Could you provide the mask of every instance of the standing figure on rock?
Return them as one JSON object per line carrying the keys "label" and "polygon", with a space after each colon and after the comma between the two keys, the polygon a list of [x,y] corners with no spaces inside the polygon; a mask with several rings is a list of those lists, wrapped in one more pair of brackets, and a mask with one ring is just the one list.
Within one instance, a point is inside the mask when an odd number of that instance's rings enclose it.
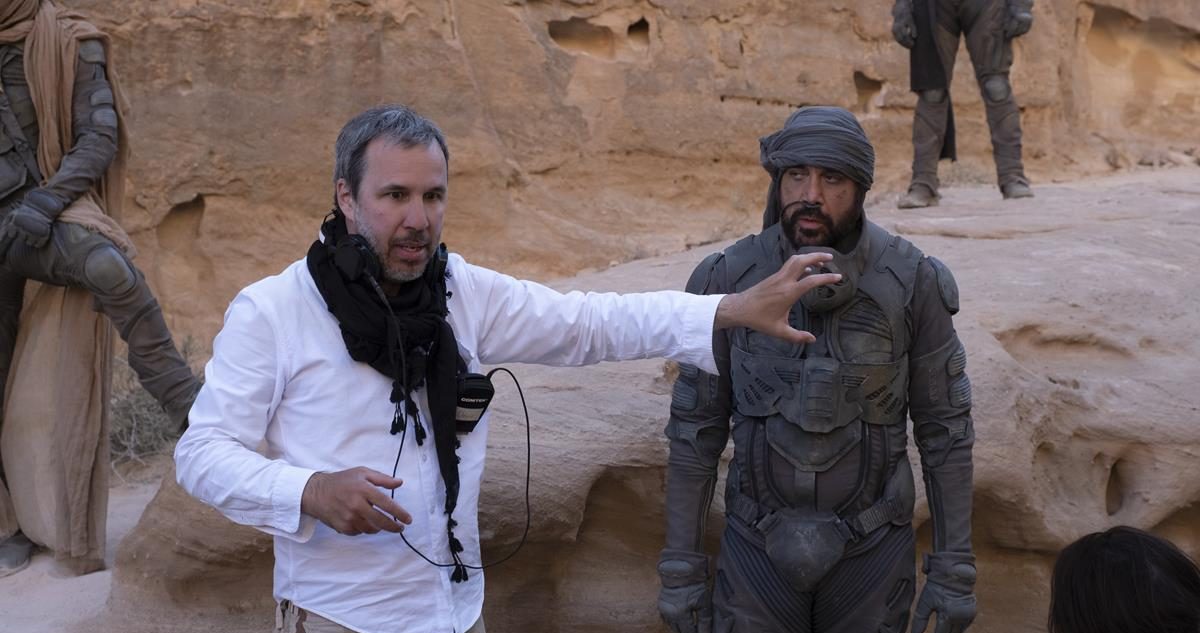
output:
{"label": "standing figure on rock", "polygon": [[336,140],[333,185],[336,204],[304,259],[242,290],[229,307],[187,429],[176,448],[177,479],[184,489],[231,519],[273,534],[278,632],[442,633],[452,631],[482,633],[483,581],[477,513],[487,434],[479,406],[480,364],[525,363],[565,366],[648,357],[668,357],[714,369],[712,347],[714,328],[747,327],[799,342],[813,339],[787,324],[788,309],[806,291],[838,280],[836,275],[810,274],[829,257],[818,253],[795,257],[761,285],[736,295],[703,297],[672,291],[627,295],[559,292],[467,263],[440,243],[449,192],[448,149],[440,129],[403,105],[369,109],[347,123]]}
{"label": "standing figure on rock", "polygon": [[[686,290],[699,294],[736,292],[771,274],[794,254],[829,253],[833,258],[825,269],[842,274],[842,281],[806,294],[793,306],[789,322],[814,334],[815,342],[799,345],[773,340],[750,328],[727,329],[714,342],[718,373],[681,364],[666,432],[670,442],[666,498],[667,540],[658,567],[661,579],[660,613],[676,633],[898,633],[905,629],[914,593],[914,480],[907,454],[907,419],[911,415],[932,515],[933,551],[924,557],[925,585],[918,602],[912,630],[919,633],[936,616],[936,633],[962,632],[975,617],[975,567],[970,538],[973,428],[965,352],[951,321],[959,306],[956,283],[945,265],[864,218],[863,201],[873,181],[874,149],[854,116],[841,108],[808,107],[797,110],[780,130],[761,140],[761,163],[772,178],[761,231],[702,261],[689,280]],[[702,540],[722,454],[731,435],[735,444],[725,492],[726,523],[714,572]]]}
{"label": "standing figure on rock", "polygon": [[910,50],[911,89],[918,94],[913,127],[914,154],[911,185],[898,202],[899,208],[917,208],[937,205],[939,198],[938,161],[944,158],[956,160],[955,128],[950,93],[950,84],[960,39],[963,34],[981,92],[991,137],[999,187],[1004,199],[1033,197],[1022,163],[1020,113],[1008,78],[1013,59],[1012,40],[1031,29],[1033,0],[896,0],[893,9],[893,34],[897,42]]}
{"label": "standing figure on rock", "polygon": [[103,565],[104,514],[106,503],[108,369],[111,350],[110,326],[96,312],[106,315],[128,346],[128,360],[142,384],[174,420],[182,424],[200,385],[173,343],[159,305],[140,271],[131,263],[132,242],[113,218],[122,203],[126,153],[119,86],[111,72],[108,38],[76,13],[61,9],[49,0],[3,0],[0,4],[0,379],[3,414],[0,432],[0,577],[17,571],[28,564],[33,538],[83,573]]}

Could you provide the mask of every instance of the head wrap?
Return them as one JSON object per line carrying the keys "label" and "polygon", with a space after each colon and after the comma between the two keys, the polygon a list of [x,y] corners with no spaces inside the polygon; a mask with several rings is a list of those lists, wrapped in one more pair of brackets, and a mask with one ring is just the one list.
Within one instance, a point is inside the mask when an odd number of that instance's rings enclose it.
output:
{"label": "head wrap", "polygon": [[790,116],[781,130],[760,139],[760,162],[772,177],[767,207],[764,213],[764,229],[779,221],[781,212],[779,197],[780,177],[786,169],[801,165],[815,166],[840,172],[860,186],[860,196],[872,187],[875,157],[874,150],[864,130],[852,113],[842,108],[829,106],[807,106],[799,109]]}

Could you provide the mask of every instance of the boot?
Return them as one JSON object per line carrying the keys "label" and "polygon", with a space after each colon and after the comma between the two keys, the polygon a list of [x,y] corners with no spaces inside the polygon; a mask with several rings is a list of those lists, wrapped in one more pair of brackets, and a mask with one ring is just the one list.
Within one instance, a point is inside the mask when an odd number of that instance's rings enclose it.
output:
{"label": "boot", "polygon": [[921,184],[912,184],[905,195],[901,196],[897,204],[898,208],[903,209],[921,208],[933,206],[937,206],[939,202],[940,196],[925,185]]}
{"label": "boot", "polygon": [[184,397],[175,402],[165,403],[162,406],[166,414],[180,433],[186,431],[188,427],[188,415],[196,397],[202,385],[199,381],[196,381],[190,395]]}
{"label": "boot", "polygon": [[1034,195],[1030,187],[1025,183],[1018,181],[1014,181],[1002,186],[1001,191],[1004,199],[1032,198]]}
{"label": "boot", "polygon": [[17,533],[0,544],[0,578],[14,574],[22,570],[29,565],[34,544],[20,532]]}

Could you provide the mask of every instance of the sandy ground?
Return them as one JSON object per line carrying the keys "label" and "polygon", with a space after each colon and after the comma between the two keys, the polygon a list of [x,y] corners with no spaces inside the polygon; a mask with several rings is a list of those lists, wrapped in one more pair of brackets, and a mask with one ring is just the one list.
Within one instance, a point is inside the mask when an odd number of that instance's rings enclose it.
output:
{"label": "sandy ground", "polygon": [[61,571],[50,554],[44,551],[36,552],[29,567],[23,571],[0,580],[0,631],[7,633],[59,633],[90,621],[101,613],[108,598],[112,574],[111,569],[119,541],[131,531],[159,487],[159,477],[143,476],[125,483],[114,477],[114,484],[110,491],[106,545],[106,564],[109,569],[79,577],[74,577]]}

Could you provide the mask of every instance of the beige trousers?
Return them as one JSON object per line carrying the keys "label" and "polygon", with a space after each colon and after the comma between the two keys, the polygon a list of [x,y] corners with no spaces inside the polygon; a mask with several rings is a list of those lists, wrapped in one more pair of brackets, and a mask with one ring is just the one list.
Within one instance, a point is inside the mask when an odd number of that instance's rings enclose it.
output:
{"label": "beige trousers", "polygon": [[[329,620],[298,607],[289,601],[285,600],[279,604],[276,613],[276,622],[274,633],[354,633],[354,631]],[[482,617],[469,629],[464,633],[486,633]]]}

